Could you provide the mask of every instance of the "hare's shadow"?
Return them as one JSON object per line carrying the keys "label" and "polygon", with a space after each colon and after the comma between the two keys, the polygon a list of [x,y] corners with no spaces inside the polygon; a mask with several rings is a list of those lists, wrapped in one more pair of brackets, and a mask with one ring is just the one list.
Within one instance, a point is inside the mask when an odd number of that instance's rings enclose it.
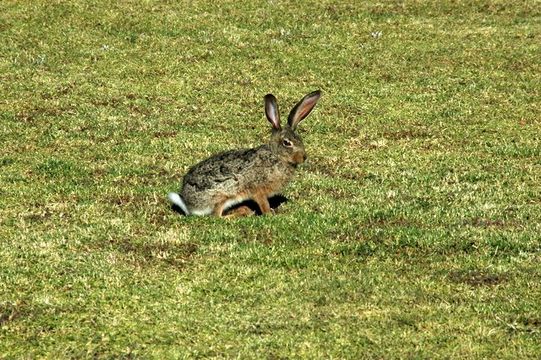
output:
{"label": "hare's shadow", "polygon": [[[262,213],[259,207],[255,201],[251,200],[247,200],[228,208],[224,210],[224,215],[233,214],[237,210],[241,208],[248,208],[252,211],[257,215],[261,215]],[[275,210],[284,203],[288,202],[289,200],[288,198],[280,194],[272,196],[268,199],[270,207]],[[186,215],[181,208],[173,204],[171,207],[174,211],[182,215]]]}

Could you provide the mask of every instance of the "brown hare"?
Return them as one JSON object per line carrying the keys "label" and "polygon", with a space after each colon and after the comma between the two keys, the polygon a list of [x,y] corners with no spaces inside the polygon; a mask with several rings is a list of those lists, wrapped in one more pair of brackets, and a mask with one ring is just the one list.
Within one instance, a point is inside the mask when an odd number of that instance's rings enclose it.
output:
{"label": "brown hare", "polygon": [[209,215],[222,216],[224,211],[232,206],[251,199],[256,202],[262,214],[268,214],[271,210],[268,198],[278,193],[292,178],[298,165],[305,161],[306,155],[302,140],[295,132],[298,124],[309,115],[322,94],[318,90],[307,95],[295,105],[289,114],[287,124],[282,127],[276,99],[272,94],[265,95],[264,100],[266,117],[272,125],[272,131],[269,143],[250,149],[232,150],[217,154],[193,166],[183,178],[182,188],[179,194],[172,192],[168,194],[169,200],[187,215]]}

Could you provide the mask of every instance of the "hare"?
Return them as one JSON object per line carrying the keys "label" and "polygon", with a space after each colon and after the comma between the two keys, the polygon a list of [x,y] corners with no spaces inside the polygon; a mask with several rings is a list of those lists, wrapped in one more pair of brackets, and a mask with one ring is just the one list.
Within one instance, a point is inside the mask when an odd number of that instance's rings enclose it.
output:
{"label": "hare", "polygon": [[168,194],[169,200],[187,215],[213,215],[221,217],[226,209],[245,201],[252,200],[256,202],[262,214],[267,214],[272,211],[268,199],[279,192],[292,178],[298,165],[306,161],[306,154],[302,140],[295,131],[299,123],[308,116],[321,96],[319,89],[307,95],[294,106],[289,114],[286,126],[281,125],[277,102],[275,97],[271,94],[267,94],[264,99],[266,117],[272,126],[272,130],[269,142],[256,148],[226,151],[215,155],[193,166],[184,177],[180,194],[172,192]]}

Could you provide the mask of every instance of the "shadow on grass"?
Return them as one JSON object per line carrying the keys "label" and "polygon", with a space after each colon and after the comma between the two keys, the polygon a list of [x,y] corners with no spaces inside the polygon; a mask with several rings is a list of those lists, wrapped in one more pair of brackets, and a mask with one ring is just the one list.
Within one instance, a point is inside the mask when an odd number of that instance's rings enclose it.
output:
{"label": "shadow on grass", "polygon": [[169,243],[142,243],[133,241],[128,238],[118,238],[113,240],[108,241],[107,247],[120,255],[122,259],[141,267],[148,266],[153,266],[161,264],[173,267],[180,270],[184,268],[191,259],[198,251],[198,245],[192,242],[171,244]]}
{"label": "shadow on grass", "polygon": [[450,273],[449,273],[448,277],[451,282],[458,283],[463,283],[474,287],[485,286],[494,286],[506,282],[508,279],[507,275],[503,274],[491,273],[483,271],[455,271]]}
{"label": "shadow on grass", "polygon": [[23,315],[26,304],[25,302],[18,301],[15,303],[0,303],[0,326],[6,324],[15,320]]}

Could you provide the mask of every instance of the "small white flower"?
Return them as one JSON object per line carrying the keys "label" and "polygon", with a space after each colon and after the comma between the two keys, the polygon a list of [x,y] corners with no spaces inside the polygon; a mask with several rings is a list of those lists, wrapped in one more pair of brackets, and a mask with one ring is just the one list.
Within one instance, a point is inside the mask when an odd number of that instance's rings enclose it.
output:
{"label": "small white flower", "polygon": [[42,54],[40,54],[34,59],[34,63],[37,65],[42,65],[46,63],[46,55]]}

